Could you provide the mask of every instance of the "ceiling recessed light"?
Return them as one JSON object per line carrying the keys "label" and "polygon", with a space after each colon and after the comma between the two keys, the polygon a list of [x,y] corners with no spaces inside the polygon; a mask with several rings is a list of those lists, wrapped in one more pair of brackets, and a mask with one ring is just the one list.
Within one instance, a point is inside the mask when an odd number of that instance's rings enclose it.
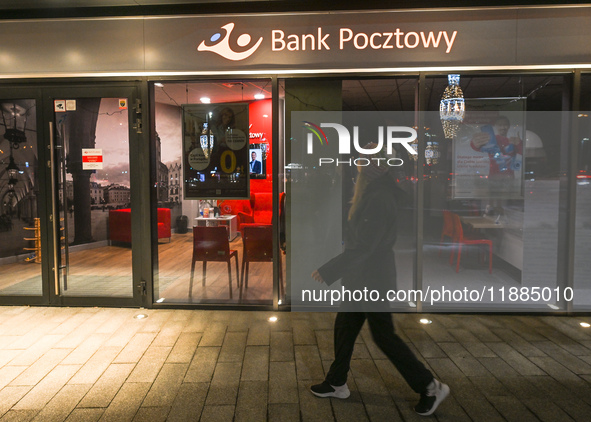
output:
{"label": "ceiling recessed light", "polygon": [[254,97],[255,99],[260,100],[265,98],[265,95],[261,93],[257,93],[259,94],[255,94]]}
{"label": "ceiling recessed light", "polygon": [[279,319],[275,316],[273,316],[269,318],[268,321],[271,322],[275,322]]}
{"label": "ceiling recessed light", "polygon": [[202,103],[207,104],[211,103],[211,99],[208,97],[201,97],[200,100]]}
{"label": "ceiling recessed light", "polygon": [[134,319],[145,319],[149,316],[146,314],[138,314],[134,316]]}
{"label": "ceiling recessed light", "polygon": [[581,322],[580,325],[585,328],[587,328],[591,327],[591,324],[590,324],[586,322]]}
{"label": "ceiling recessed light", "polygon": [[153,84],[157,87],[162,87],[165,86],[161,83],[155,83]]}
{"label": "ceiling recessed light", "polygon": [[432,322],[431,320],[426,318],[423,318],[418,321],[422,324],[428,325],[426,324],[431,324]]}

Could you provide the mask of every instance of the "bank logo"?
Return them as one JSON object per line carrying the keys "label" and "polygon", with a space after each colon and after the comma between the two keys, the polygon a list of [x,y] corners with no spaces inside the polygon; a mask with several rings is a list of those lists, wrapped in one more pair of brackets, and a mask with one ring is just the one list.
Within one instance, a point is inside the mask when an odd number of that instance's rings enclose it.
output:
{"label": "bank logo", "polygon": [[[234,28],[235,23],[229,23],[221,27],[227,33],[222,37],[221,33],[216,33],[211,36],[210,41],[214,43],[219,40],[217,43],[209,46],[203,40],[198,47],[197,50],[201,52],[213,52],[227,59],[235,61],[243,60],[251,56],[259,47],[263,41],[263,37],[260,37],[256,43],[252,47],[245,51],[239,52],[233,50],[230,46],[230,35]],[[242,48],[248,47],[252,40],[250,34],[244,33],[237,38],[237,45]]]}

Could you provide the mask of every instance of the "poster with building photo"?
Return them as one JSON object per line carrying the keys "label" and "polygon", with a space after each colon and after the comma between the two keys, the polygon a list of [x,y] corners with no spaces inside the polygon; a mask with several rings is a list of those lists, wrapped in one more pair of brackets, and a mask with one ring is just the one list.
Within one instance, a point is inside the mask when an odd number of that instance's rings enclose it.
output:
{"label": "poster with building photo", "polygon": [[248,103],[226,103],[222,104],[189,104],[183,105],[183,151],[184,199],[204,199],[249,198],[249,173],[248,169],[249,137],[248,132],[249,128]]}
{"label": "poster with building photo", "polygon": [[466,99],[466,115],[453,142],[453,173],[452,194],[453,199],[518,199],[523,197],[523,154],[525,135],[525,107],[526,103],[524,98],[487,98],[483,99]]}

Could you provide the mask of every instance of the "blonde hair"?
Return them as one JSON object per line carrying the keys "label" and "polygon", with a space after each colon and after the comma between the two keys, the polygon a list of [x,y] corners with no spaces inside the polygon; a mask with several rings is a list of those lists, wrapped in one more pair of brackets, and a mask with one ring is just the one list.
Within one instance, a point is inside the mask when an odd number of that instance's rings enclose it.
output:
{"label": "blonde hair", "polygon": [[349,211],[348,216],[348,220],[351,220],[357,210],[361,204],[361,200],[364,193],[371,180],[363,170],[358,175],[354,190],[354,194],[351,203],[352,205]]}

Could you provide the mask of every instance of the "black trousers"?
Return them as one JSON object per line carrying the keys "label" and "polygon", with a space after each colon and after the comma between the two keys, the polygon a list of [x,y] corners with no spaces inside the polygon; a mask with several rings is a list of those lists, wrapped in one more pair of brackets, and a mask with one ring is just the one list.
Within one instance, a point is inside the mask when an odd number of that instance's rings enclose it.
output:
{"label": "black trousers", "polygon": [[366,319],[367,319],[373,339],[377,345],[393,364],[413,390],[418,393],[423,393],[433,379],[433,375],[416,357],[410,349],[395,332],[391,314],[386,312],[367,313],[359,312],[339,312],[336,317],[334,331],[334,346],[335,358],[325,379],[332,385],[339,386],[346,382],[355,341]]}

